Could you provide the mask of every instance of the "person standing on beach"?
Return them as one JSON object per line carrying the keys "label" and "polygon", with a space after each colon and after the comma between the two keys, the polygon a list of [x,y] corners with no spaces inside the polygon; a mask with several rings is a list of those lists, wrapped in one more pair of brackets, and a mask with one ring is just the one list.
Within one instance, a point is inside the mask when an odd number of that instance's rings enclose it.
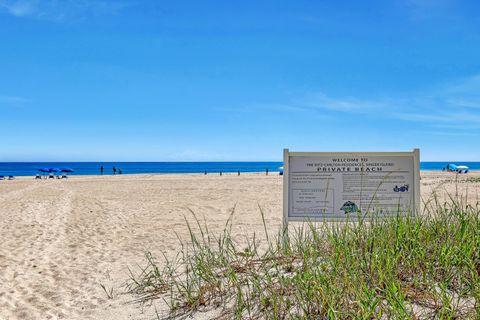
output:
{"label": "person standing on beach", "polygon": [[116,172],[117,170],[115,166],[113,166],[113,174],[116,175]]}
{"label": "person standing on beach", "polygon": [[238,171],[238,176],[240,176],[240,171]]}
{"label": "person standing on beach", "polygon": [[105,166],[101,165],[100,170],[101,175],[103,175],[104,171],[104,167]]}
{"label": "person standing on beach", "polygon": [[122,173],[122,169],[121,168],[117,169],[119,170],[119,175],[123,174]]}
{"label": "person standing on beach", "polygon": [[267,167],[266,170],[266,175],[268,176],[269,171]]}

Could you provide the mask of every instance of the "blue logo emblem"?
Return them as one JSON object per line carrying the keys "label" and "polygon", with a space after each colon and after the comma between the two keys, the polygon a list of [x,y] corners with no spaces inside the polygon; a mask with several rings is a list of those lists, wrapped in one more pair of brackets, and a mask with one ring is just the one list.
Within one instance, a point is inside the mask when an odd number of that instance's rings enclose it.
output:
{"label": "blue logo emblem", "polygon": [[400,187],[396,185],[393,189],[394,192],[408,192],[409,188],[409,186],[410,185],[406,184],[402,186],[400,186]]}

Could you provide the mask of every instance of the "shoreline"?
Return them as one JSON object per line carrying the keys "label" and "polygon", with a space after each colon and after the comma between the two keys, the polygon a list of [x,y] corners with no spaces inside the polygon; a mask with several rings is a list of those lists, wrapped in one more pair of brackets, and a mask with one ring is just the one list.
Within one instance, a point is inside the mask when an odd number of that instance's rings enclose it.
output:
{"label": "shoreline", "polygon": [[[113,175],[114,174],[67,174],[68,178],[79,177],[106,177],[127,176],[131,177],[144,176],[207,176],[220,176],[219,171],[215,172],[207,172],[207,175],[202,172],[191,172],[184,173],[180,172],[150,173],[125,173]],[[240,176],[249,176],[247,175],[256,176],[261,175],[266,176],[265,171],[240,171]],[[420,173],[439,173],[450,174],[455,175],[455,173],[441,170],[434,170],[428,169],[426,170],[420,170]],[[222,176],[238,176],[238,171],[222,171]],[[16,175],[14,179],[21,179],[30,178],[35,179],[36,175]],[[475,174],[480,173],[480,170],[476,169],[470,171],[466,174],[459,174],[459,176],[467,176],[470,174]],[[269,171],[269,176],[272,175],[279,176],[279,171]],[[8,175],[4,175],[4,177],[8,177]],[[45,177],[45,174],[40,176]],[[41,179],[44,180],[49,180],[47,179]]]}
{"label": "shoreline", "polygon": [[[86,177],[91,178],[98,177],[122,177],[126,176],[134,178],[136,177],[149,176],[192,176],[190,177],[204,176],[209,177],[216,176],[220,177],[225,176],[238,176],[238,172],[222,172],[222,175],[220,176],[219,172],[211,172],[206,175],[203,173],[125,173],[113,175],[114,174],[106,174],[102,175],[98,174],[97,175],[91,174],[82,174],[66,175],[70,178],[75,178]],[[266,176],[265,172],[241,172],[241,176]],[[13,176],[17,179],[22,179],[29,178],[35,180],[35,175],[31,176]],[[278,171],[269,171],[269,176],[280,176]],[[49,180],[47,175],[47,179],[43,179],[44,175],[42,175],[42,180]],[[55,178],[51,180],[58,180]],[[59,180],[63,179],[58,179]]]}

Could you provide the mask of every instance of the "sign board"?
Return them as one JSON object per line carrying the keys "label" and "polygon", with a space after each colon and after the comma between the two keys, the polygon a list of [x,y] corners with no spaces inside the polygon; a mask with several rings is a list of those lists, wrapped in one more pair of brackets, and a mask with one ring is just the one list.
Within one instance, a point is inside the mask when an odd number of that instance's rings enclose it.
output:
{"label": "sign board", "polygon": [[419,149],[409,152],[332,152],[290,152],[285,148],[284,153],[284,227],[290,221],[340,220],[355,219],[370,212],[382,216],[402,214],[413,214],[419,210],[420,194]]}

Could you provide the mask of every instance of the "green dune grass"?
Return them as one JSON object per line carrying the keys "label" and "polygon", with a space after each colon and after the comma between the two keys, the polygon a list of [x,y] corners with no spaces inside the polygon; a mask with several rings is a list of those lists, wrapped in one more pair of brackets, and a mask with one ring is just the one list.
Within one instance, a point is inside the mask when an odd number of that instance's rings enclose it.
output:
{"label": "green dune grass", "polygon": [[388,218],[380,218],[370,215],[366,219],[354,222],[305,224],[291,229],[288,236],[280,234],[271,240],[265,227],[264,241],[258,241],[254,234],[243,247],[231,235],[232,219],[227,222],[224,231],[219,235],[212,235],[205,224],[198,221],[195,226],[188,225],[191,237],[189,244],[182,243],[182,249],[174,259],[163,259],[159,262],[148,252],[146,267],[137,275],[132,274],[128,287],[129,291],[137,295],[144,301],[161,298],[171,307],[167,318],[176,318],[215,308],[220,318],[259,319],[478,319],[480,315],[480,204],[469,205],[457,196],[441,204],[435,196],[424,204],[424,213],[417,215],[400,215]]}

